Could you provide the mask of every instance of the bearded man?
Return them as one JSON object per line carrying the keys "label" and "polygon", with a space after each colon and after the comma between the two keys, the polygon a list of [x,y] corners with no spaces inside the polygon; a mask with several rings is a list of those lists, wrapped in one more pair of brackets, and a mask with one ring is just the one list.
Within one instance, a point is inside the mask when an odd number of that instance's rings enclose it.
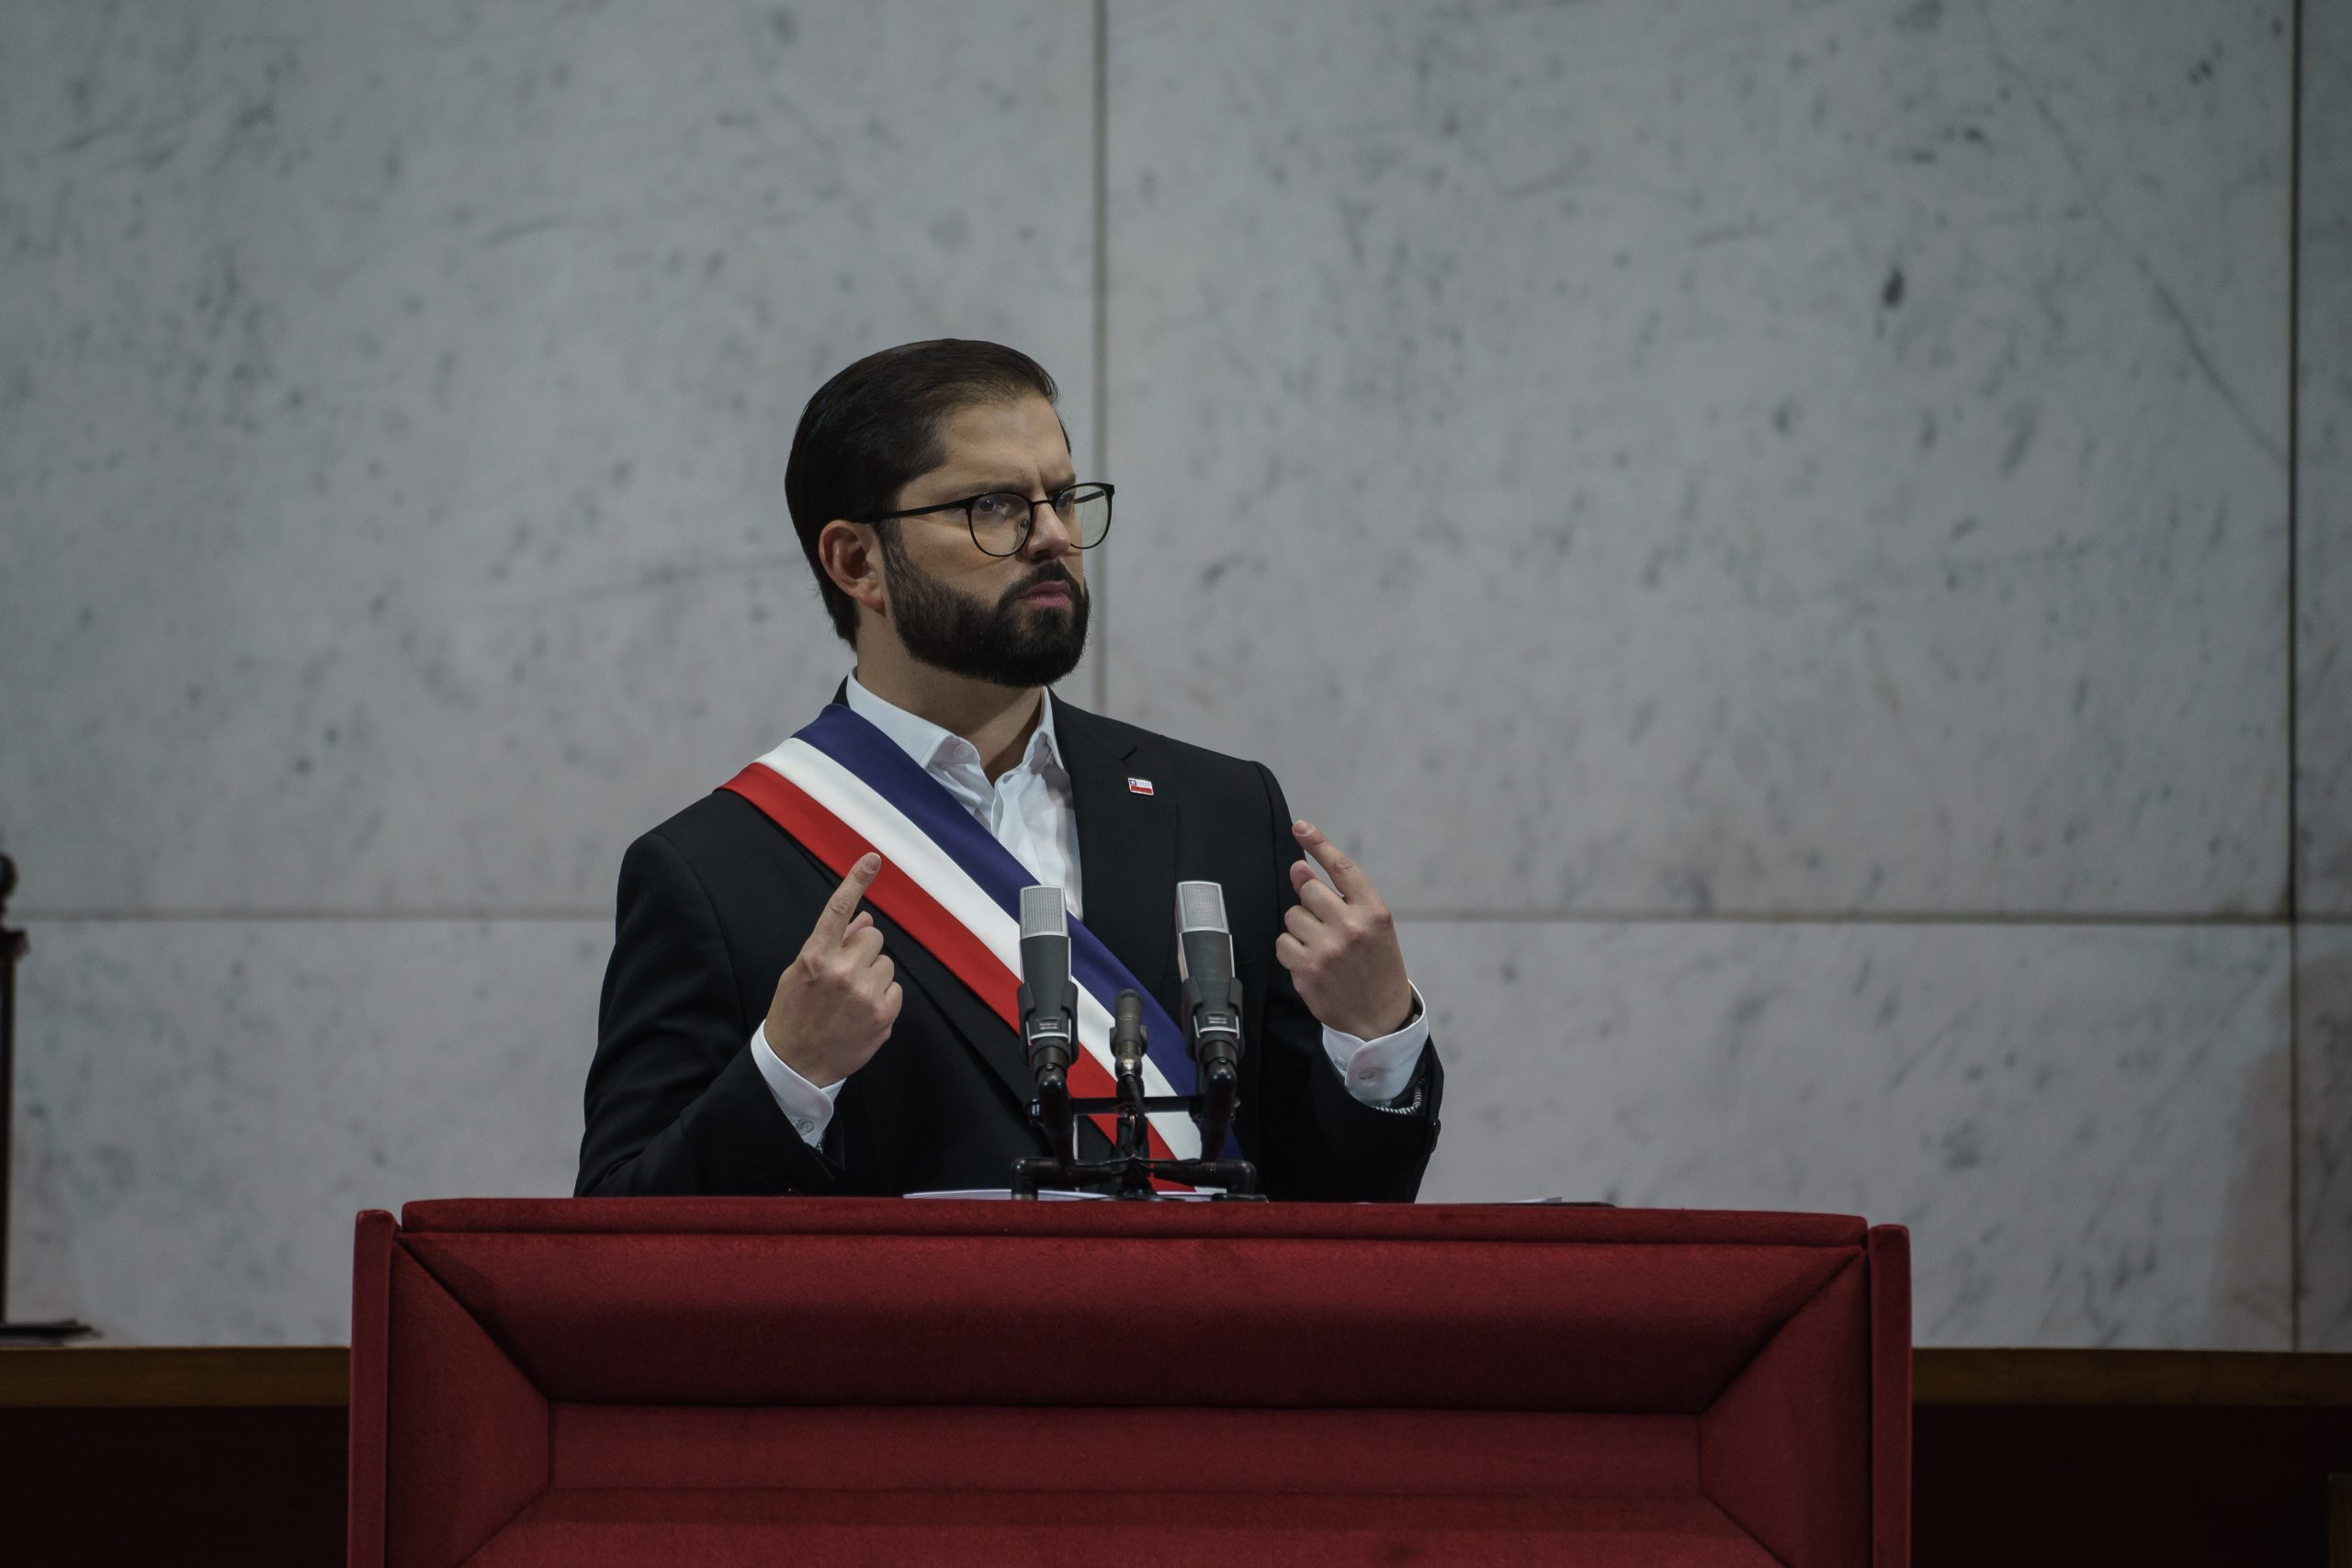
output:
{"label": "bearded man", "polygon": [[[1057,886],[1099,985],[1133,985],[1162,1020],[1151,1053],[1183,1092],[1174,889],[1184,879],[1221,885],[1245,1007],[1237,1145],[1272,1198],[1410,1201],[1437,1135],[1442,1075],[1388,911],[1363,871],[1312,824],[1294,819],[1268,770],[1080,710],[1050,692],[1080,661],[1090,619],[1084,554],[1109,532],[1114,487],[1078,478],[1049,375],[1023,354],[993,344],[944,339],[895,347],[849,366],[816,392],[798,424],[786,478],[786,499],[832,623],[855,659],[832,704],[790,742],[634,842],[624,858],[576,1190],[582,1195],[761,1193],[872,1194],[1005,1187],[1014,1160],[1049,1152],[1027,1113],[1034,1084],[1004,993],[1006,890],[1024,882]],[[1108,1148],[1091,1122],[1080,1122],[1080,1157]]]}

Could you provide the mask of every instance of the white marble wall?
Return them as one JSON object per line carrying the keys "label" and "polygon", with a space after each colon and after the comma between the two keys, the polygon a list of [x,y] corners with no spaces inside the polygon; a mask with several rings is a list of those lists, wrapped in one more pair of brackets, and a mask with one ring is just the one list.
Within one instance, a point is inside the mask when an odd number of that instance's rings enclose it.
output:
{"label": "white marble wall", "polygon": [[2298,649],[2300,904],[2306,915],[2352,921],[2352,0],[2304,0],[2299,388]]}
{"label": "white marble wall", "polygon": [[2297,680],[2299,904],[2306,921],[2298,931],[2299,1213],[2301,1343],[2310,1348],[2352,1352],[2352,0],[2305,0],[2303,7],[2299,358],[2298,653]]}
{"label": "white marble wall", "polygon": [[1408,925],[1408,939],[1450,1062],[1446,1127],[1427,1183],[1431,1198],[1555,1194],[1646,1206],[1781,1207],[1861,1213],[1912,1227],[1919,1340],[1932,1344],[2184,1345],[2275,1349],[2290,1340],[2290,1156],[2281,1121],[2290,1090],[2287,939],[2278,928],[1808,922],[1446,922]]}
{"label": "white marble wall", "polygon": [[8,521],[0,580],[0,833],[26,845],[28,906],[72,910],[592,909],[607,905],[619,851],[637,831],[773,743],[829,692],[841,664],[783,502],[782,474],[799,409],[821,378],[874,346],[941,333],[1017,338],[1059,370],[1074,418],[1091,411],[1091,7],[1084,2],[719,6],[687,0],[590,8],[547,0],[255,0],[149,15],[74,0],[7,6],[0,62],[6,200],[0,208],[0,502]]}
{"label": "white marble wall", "polygon": [[1020,342],[1057,371],[1078,444],[1123,486],[1092,679],[1114,712],[1276,766],[1296,804],[1352,843],[1399,907],[1451,1066],[1449,1111],[1428,1195],[1844,1209],[1915,1226],[1922,1342],[2282,1347],[2352,1341],[2352,1090],[2342,932],[2288,914],[2352,915],[2352,700],[2342,647],[2352,522],[2339,497],[2352,425],[2352,0],[2305,0],[2296,682],[2290,694],[2289,0],[1603,0],[1566,8],[1341,0],[1018,0],[1000,6],[245,1],[161,16],[63,0],[0,6],[0,831],[28,871],[16,1311],[82,1314],[125,1340],[337,1339],[350,1211],[424,1195],[566,1190],[619,848],[804,715],[841,671],[779,494],[791,423],[820,378],[873,346],[946,332]]}
{"label": "white marble wall", "polygon": [[[1186,526],[1137,529],[1114,560],[1114,698],[1151,724],[1240,739],[1383,855],[1395,895],[1427,908],[1516,912],[1859,910],[2193,915],[2278,910],[2286,882],[2284,633],[2288,52],[2271,4],[1886,6],[1627,0],[1566,9],[1308,0],[1231,49],[1254,6],[1186,2],[1118,8],[1113,41],[1112,446],[1124,481],[1146,496],[1187,495]],[[1425,831],[1432,798],[1487,830]]]}
{"label": "white marble wall", "polygon": [[576,1164],[584,1046],[594,1039],[597,986],[609,941],[608,921],[498,919],[38,921],[24,977],[17,1246],[11,1306],[21,1318],[80,1315],[119,1341],[333,1342],[346,1339],[352,1220],[356,1211],[436,1194],[568,1195]]}
{"label": "white marble wall", "polygon": [[2352,1352],[2352,922],[2307,926],[2298,933],[2296,1062],[2300,1145],[2296,1174],[2299,1260],[2300,1348]]}
{"label": "white marble wall", "polygon": [[[2296,1342],[2296,1177],[2289,898],[2289,5],[1633,3],[1557,8],[1329,2],[1289,6],[1237,49],[1248,6],[1114,5],[1111,51],[1111,451],[1124,484],[1187,500],[1184,528],[1136,529],[1117,547],[1107,671],[1114,706],[1269,759],[1300,807],[1353,844],[1413,921],[1414,954],[1460,1065],[1432,1195],[1562,1191],[1648,1202],[1849,1207],[1916,1225],[1924,1341],[2285,1347]],[[2303,1250],[2352,1249],[2307,1222]]]}

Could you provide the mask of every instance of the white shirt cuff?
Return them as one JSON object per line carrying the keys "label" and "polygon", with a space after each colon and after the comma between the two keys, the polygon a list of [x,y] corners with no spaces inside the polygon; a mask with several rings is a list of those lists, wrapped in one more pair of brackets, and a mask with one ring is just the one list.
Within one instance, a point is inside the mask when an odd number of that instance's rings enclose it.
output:
{"label": "white shirt cuff", "polygon": [[1414,1011],[1403,1029],[1369,1042],[1326,1026],[1323,1030],[1323,1046],[1352,1098],[1365,1104],[1385,1104],[1396,1099],[1409,1085],[1429,1034],[1428,1011],[1417,987],[1413,988]]}
{"label": "white shirt cuff", "polygon": [[820,1147],[845,1078],[821,1089],[814,1086],[778,1056],[765,1038],[763,1023],[754,1030],[751,1043],[753,1059],[778,1106],[803,1141],[812,1148]]}

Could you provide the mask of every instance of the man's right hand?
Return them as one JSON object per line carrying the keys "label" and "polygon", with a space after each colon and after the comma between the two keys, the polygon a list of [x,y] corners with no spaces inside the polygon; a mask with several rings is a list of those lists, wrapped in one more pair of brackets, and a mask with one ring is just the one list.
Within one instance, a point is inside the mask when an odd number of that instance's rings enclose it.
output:
{"label": "man's right hand", "polygon": [[881,868],[881,856],[871,852],[861,858],[826,904],[800,953],[780,976],[763,1031],[775,1055],[811,1085],[826,1089],[863,1067],[888,1036],[904,999],[891,962],[883,953],[883,937],[871,916],[857,907]]}

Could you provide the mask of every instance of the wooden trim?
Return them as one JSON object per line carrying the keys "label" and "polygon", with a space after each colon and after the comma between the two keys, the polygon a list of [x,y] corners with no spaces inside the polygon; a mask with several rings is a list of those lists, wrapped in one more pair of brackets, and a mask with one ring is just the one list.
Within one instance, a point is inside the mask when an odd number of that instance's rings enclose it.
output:
{"label": "wooden trim", "polygon": [[[1928,1348],[1913,1351],[1914,1405],[2352,1406],[2352,1354]],[[348,1352],[345,1347],[129,1347],[0,1348],[0,1408],[143,1406],[342,1406],[348,1399]]]}
{"label": "wooden trim", "polygon": [[2352,1406],[2352,1354],[2106,1349],[1917,1348],[1914,1352],[1914,1405],[2311,1406]]}
{"label": "wooden trim", "polygon": [[348,1349],[344,1347],[85,1347],[0,1348],[0,1407],[271,1407],[345,1405],[348,1399]]}

